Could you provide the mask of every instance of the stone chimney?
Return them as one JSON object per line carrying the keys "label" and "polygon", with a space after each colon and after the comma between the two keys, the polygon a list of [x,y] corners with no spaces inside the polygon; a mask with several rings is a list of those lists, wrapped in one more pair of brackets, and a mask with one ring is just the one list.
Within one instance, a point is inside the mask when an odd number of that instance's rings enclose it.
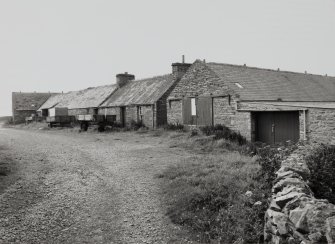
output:
{"label": "stone chimney", "polygon": [[135,78],[135,76],[131,74],[128,74],[126,71],[125,73],[119,74],[116,75],[116,82],[119,87],[120,88],[127,84],[128,82],[128,81],[136,79]]}
{"label": "stone chimney", "polygon": [[180,79],[187,71],[188,69],[191,65],[190,63],[185,63],[185,58],[183,54],[182,59],[182,63],[172,63],[172,74],[176,76],[176,78]]}

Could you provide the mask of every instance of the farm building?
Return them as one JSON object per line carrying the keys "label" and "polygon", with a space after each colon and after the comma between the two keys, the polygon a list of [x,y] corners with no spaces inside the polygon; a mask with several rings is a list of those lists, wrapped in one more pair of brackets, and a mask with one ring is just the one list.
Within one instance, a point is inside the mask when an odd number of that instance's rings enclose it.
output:
{"label": "farm building", "polygon": [[140,122],[147,127],[154,128],[167,124],[167,115],[166,100],[171,91],[190,66],[190,64],[184,63],[174,63],[172,66],[172,74],[164,75],[145,79],[135,80],[130,74],[121,74],[117,75],[117,82],[119,85],[119,89],[99,107],[99,114],[114,116],[115,121],[121,124],[121,126],[128,126],[133,122]]}
{"label": "farm building", "polygon": [[12,95],[12,110],[13,122],[16,124],[20,123],[24,123],[27,116],[28,117],[32,115],[32,114],[36,114],[37,109],[50,98],[50,97],[55,94],[49,93],[39,93],[35,92],[31,93],[23,92],[13,92]]}
{"label": "farm building", "polygon": [[[56,116],[55,111],[59,111],[61,117],[65,115],[71,116],[92,114],[97,114],[99,105],[100,105],[109,97],[110,97],[117,88],[117,85],[105,85],[107,86],[102,86],[90,88],[78,91],[72,91],[67,93],[61,94],[57,94],[49,98],[38,110],[41,111],[42,116]],[[65,109],[68,111],[64,114]]]}
{"label": "farm building", "polygon": [[232,129],[238,131],[250,141],[260,141],[272,144],[288,141],[309,140],[335,143],[335,77],[331,77],[304,73],[285,72],[277,70],[272,70],[225,64],[213,63],[206,63],[197,60],[188,70],[172,91],[168,98],[167,113],[168,123],[178,123],[191,126],[198,126],[223,124]]}

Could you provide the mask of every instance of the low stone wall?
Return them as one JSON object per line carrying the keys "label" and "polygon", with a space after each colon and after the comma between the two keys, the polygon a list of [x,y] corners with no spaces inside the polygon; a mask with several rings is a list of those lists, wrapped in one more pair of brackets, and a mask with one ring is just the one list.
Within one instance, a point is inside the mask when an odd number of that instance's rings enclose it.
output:
{"label": "low stone wall", "polygon": [[308,180],[310,176],[310,172],[305,162],[304,157],[309,149],[305,147],[301,147],[281,163],[283,164],[277,173],[277,177],[274,185],[272,189],[273,193],[270,206],[266,213],[265,218],[266,223],[264,229],[265,239],[265,243],[274,243],[278,244],[283,243],[293,244],[326,243],[335,243],[335,205],[331,204],[326,200],[316,199],[308,185]]}

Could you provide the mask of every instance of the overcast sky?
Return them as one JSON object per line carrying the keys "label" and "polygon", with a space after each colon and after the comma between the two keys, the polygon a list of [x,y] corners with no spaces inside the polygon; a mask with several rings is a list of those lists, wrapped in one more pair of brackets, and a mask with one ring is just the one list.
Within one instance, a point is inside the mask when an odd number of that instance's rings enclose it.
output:
{"label": "overcast sky", "polygon": [[277,69],[301,72],[306,70],[310,73],[335,75],[335,0],[167,0],[35,0],[0,0],[0,115],[11,115],[11,91],[31,92],[35,91],[48,92],[57,92],[74,90],[101,85],[115,83],[115,74],[126,71],[140,78],[170,73],[172,62],[181,61],[181,55],[185,54],[187,63],[203,58],[208,62],[219,62]]}

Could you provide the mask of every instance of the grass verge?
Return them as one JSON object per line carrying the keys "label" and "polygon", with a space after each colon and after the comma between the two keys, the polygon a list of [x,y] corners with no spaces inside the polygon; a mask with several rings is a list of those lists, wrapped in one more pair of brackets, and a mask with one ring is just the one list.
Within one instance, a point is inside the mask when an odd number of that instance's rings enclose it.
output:
{"label": "grass verge", "polygon": [[263,239],[264,215],[268,207],[271,194],[272,183],[275,178],[275,173],[279,168],[282,160],[294,150],[295,146],[278,148],[264,147],[257,147],[246,143],[242,145],[238,140],[231,141],[222,138],[218,139],[214,136],[194,135],[182,133],[171,135],[171,147],[183,147],[193,152],[197,155],[184,160],[177,165],[169,167],[158,176],[162,179],[162,187],[168,207],[168,215],[174,223],[192,230],[197,234],[193,237],[203,243],[217,242],[221,243],[262,243]]}

